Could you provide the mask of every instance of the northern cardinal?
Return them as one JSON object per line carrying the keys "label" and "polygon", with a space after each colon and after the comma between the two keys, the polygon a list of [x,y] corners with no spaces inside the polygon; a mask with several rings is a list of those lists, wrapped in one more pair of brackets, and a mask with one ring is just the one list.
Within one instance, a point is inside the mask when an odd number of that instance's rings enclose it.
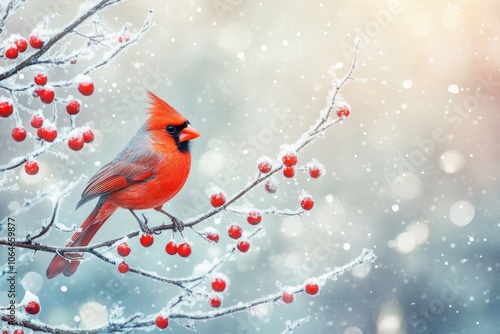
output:
{"label": "northern cardinal", "polygon": [[[143,229],[148,227],[136,215],[133,210],[155,209],[169,216],[175,224],[179,222],[172,216],[162,210],[162,206],[177,194],[186,182],[190,170],[191,156],[189,149],[189,141],[200,136],[199,132],[193,128],[185,118],[167,103],[152,93],[148,91],[151,102],[148,119],[131,139],[125,147],[112,161],[101,168],[89,181],[76,208],[95,198],[99,198],[96,206],[81,226],[81,231],[74,234],[65,247],[87,246],[97,232],[118,207],[130,210]],[[57,255],[53,258],[46,271],[46,276],[50,279],[62,273],[66,276],[71,276],[77,269],[83,256],[77,253],[67,253],[63,256]]]}

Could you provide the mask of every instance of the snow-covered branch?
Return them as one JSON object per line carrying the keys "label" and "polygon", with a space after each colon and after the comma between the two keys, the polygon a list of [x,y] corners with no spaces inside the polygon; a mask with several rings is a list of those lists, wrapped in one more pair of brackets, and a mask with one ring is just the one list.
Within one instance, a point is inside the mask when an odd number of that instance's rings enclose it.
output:
{"label": "snow-covered branch", "polygon": [[280,333],[283,334],[291,334],[295,331],[294,330],[303,325],[309,322],[310,322],[311,318],[310,316],[307,316],[294,321],[288,320],[286,323],[286,329]]}
{"label": "snow-covered branch", "polygon": [[[36,158],[45,153],[51,153],[60,158],[65,159],[66,155],[57,150],[60,143],[66,143],[73,151],[81,150],[85,144],[93,141],[94,134],[88,125],[78,126],[76,120],[83,103],[72,96],[59,96],[68,94],[63,90],[69,87],[76,87],[84,97],[93,94],[94,84],[89,76],[92,72],[109,63],[125,50],[139,41],[152,26],[152,13],[151,9],[142,25],[135,34],[128,31],[128,23],[119,33],[108,32],[108,27],[95,16],[110,6],[123,2],[123,0],[96,0],[83,3],[74,19],[61,28],[56,29],[51,26],[53,15],[47,17],[35,27],[28,39],[16,34],[7,37],[0,47],[0,53],[5,55],[4,66],[0,66],[0,93],[3,89],[10,97],[0,96],[0,116],[6,118],[13,115],[16,125],[12,131],[12,138],[19,142],[29,139],[33,142],[33,149],[28,153],[11,158],[9,162],[0,164],[0,173],[23,166],[28,174],[37,174],[39,169]],[[80,61],[94,60],[83,71],[73,74],[70,78],[58,81],[50,81],[50,72],[56,67],[68,68]],[[28,94],[40,99],[42,103],[54,106],[52,117],[37,112],[19,102],[19,96]],[[5,20],[0,21],[3,25],[24,1],[10,1],[4,9]],[[58,128],[57,120],[60,116],[58,105],[65,107],[70,119],[70,126]],[[32,69],[41,71],[31,83],[18,82],[20,74]],[[29,129],[23,125],[24,115],[31,116],[30,124],[36,134],[29,133]],[[83,45],[68,51],[70,42],[73,46],[77,39],[83,40]],[[86,34],[79,32],[89,26],[93,28]],[[94,42],[96,38],[100,39],[99,43]]]}
{"label": "snow-covered branch", "polygon": [[[45,199],[50,198],[53,204],[51,213],[42,223],[40,229],[31,234],[14,239],[0,238],[0,245],[57,254],[72,261],[86,261],[83,256],[88,253],[90,262],[97,259],[112,266],[123,274],[135,274],[138,278],[170,285],[179,291],[154,314],[135,313],[125,318],[119,310],[111,315],[106,325],[89,330],[46,324],[20,311],[14,322],[7,314],[2,314],[3,321],[37,331],[52,333],[96,333],[131,332],[138,329],[147,330],[157,327],[164,329],[172,319],[180,326],[192,329],[197,321],[211,320],[250,310],[262,304],[288,304],[294,301],[294,296],[301,294],[316,295],[324,285],[351,270],[375,261],[376,257],[372,250],[364,249],[360,255],[348,263],[311,277],[301,284],[292,286],[277,284],[276,291],[253,299],[223,306],[223,294],[228,283],[227,278],[221,271],[226,264],[250,250],[251,245],[257,238],[265,236],[265,228],[261,225],[262,215],[285,216],[305,216],[314,206],[314,198],[303,189],[295,207],[276,207],[258,208],[252,204],[242,203],[245,195],[262,185],[267,192],[272,194],[277,191],[276,180],[280,173],[285,178],[293,178],[296,173],[308,173],[313,180],[325,174],[324,167],[315,159],[298,167],[298,153],[306,148],[350,114],[350,108],[339,93],[349,81],[359,81],[352,75],[355,69],[358,45],[356,41],[356,52],[351,66],[342,78],[338,79],[332,69],[333,81],[332,88],[328,95],[327,104],[313,124],[291,144],[285,144],[278,148],[274,158],[262,157],[257,161],[258,172],[253,179],[229,197],[222,189],[212,187],[207,191],[208,199],[213,207],[206,212],[187,219],[181,224],[171,217],[172,221],[148,227],[152,234],[146,234],[139,230],[102,242],[82,247],[68,247],[52,246],[39,241],[55,229],[66,229],[58,221],[59,214],[63,208],[63,200],[74,188],[79,180],[68,184],[46,189],[34,198],[25,202],[10,218],[26,211]],[[126,258],[131,251],[128,241],[140,236],[142,244],[146,247],[153,243],[155,235],[169,230],[174,235],[164,248],[167,254],[188,257],[191,253],[192,243],[188,241],[189,233],[208,241],[212,245],[219,242],[219,230],[211,226],[199,231],[200,226],[218,215],[229,223],[227,234],[236,242],[227,246],[224,255],[210,262],[206,260],[194,266],[191,275],[184,277],[167,277],[126,262]],[[64,64],[73,57],[60,52],[55,60],[47,56],[47,52],[66,35],[85,39],[88,46],[111,47],[81,74],[87,75],[111,60],[129,45],[136,42],[152,25],[150,14],[137,34],[131,34],[124,28],[119,45],[114,45],[99,29],[101,25],[95,22],[93,31],[86,33],[74,30],[95,13],[121,0],[107,0],[96,3],[93,7],[80,11],[79,16],[60,32],[48,36],[43,47],[24,60],[25,67],[35,62],[49,66]],[[60,156],[55,146],[62,142],[71,142],[77,129],[73,116],[70,125],[59,130],[59,136],[51,138],[50,127],[35,140],[35,149],[27,155],[14,158],[8,163],[0,167],[0,172],[8,173],[12,169],[24,164],[27,172],[32,170],[26,166],[36,157],[47,152]],[[284,333],[291,333],[300,326],[309,321],[309,316],[293,321],[288,321]],[[18,86],[2,86],[0,81],[0,88],[5,88],[13,94],[33,89],[36,85]],[[71,80],[52,83],[52,87],[66,87],[84,82],[76,78]],[[230,216],[244,216],[251,227],[244,228],[231,220]],[[192,306],[202,301],[207,302],[214,309],[210,311],[194,310]],[[18,305],[19,310],[25,306],[27,314],[36,314],[26,305]],[[174,236],[182,236],[182,243],[176,244]],[[51,125],[57,122],[56,106]],[[213,291],[207,290],[204,283],[211,283]],[[87,81],[82,91],[87,94],[89,87]],[[5,217],[0,224],[0,229],[7,221]],[[18,103],[15,97],[9,102]],[[11,76],[7,70],[4,75]],[[19,118],[17,109],[14,114]]]}
{"label": "snow-covered branch", "polygon": [[[165,317],[174,320],[192,320],[196,321],[207,320],[211,320],[249,310],[259,305],[275,303],[282,304],[286,304],[290,303],[287,297],[297,295],[302,293],[313,294],[317,294],[318,290],[314,293],[308,290],[309,286],[316,285],[318,289],[325,284],[327,280],[336,280],[336,278],[353,269],[375,261],[376,257],[372,250],[364,249],[360,255],[349,263],[325,273],[320,276],[311,278],[304,284],[291,287],[287,287],[285,291],[281,290],[274,293],[245,302],[240,302],[234,305],[208,312],[196,311],[185,311],[181,307],[190,304],[190,294],[184,294],[184,298],[179,297],[174,297],[168,304],[167,310],[159,312],[161,317],[165,311]],[[16,321],[16,325],[43,332],[63,334],[92,333],[102,333],[127,332],[136,329],[146,329],[157,324],[158,314],[147,315],[137,314],[128,318],[119,318],[109,322],[106,326],[98,328],[81,330],[81,329],[53,326],[25,317],[21,317]],[[292,331],[310,320],[306,317],[296,321],[287,323],[287,329],[282,333],[292,333]],[[8,321],[7,316],[2,316],[2,320]]]}

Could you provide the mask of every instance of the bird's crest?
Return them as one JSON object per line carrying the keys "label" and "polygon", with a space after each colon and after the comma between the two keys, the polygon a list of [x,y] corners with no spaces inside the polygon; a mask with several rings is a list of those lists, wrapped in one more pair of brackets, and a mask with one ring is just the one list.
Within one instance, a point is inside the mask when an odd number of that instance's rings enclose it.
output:
{"label": "bird's crest", "polygon": [[149,112],[150,116],[148,120],[149,127],[154,127],[159,126],[163,127],[168,124],[169,125],[179,125],[186,122],[186,118],[182,115],[166,102],[151,92],[149,90],[148,93],[150,100],[150,105]]}

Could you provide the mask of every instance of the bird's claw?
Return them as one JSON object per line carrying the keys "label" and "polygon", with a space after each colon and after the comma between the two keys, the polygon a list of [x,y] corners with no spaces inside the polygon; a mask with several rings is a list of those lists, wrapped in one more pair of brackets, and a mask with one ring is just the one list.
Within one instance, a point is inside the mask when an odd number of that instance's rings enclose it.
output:
{"label": "bird's claw", "polygon": [[184,229],[184,223],[180,220],[174,217],[172,219],[173,227],[173,231],[176,232],[182,232]]}
{"label": "bird's claw", "polygon": [[152,229],[151,230],[147,224],[148,223],[148,219],[146,215],[144,214],[142,214],[144,221],[138,220],[140,227],[143,233],[148,234],[150,235],[154,233],[154,231]]}

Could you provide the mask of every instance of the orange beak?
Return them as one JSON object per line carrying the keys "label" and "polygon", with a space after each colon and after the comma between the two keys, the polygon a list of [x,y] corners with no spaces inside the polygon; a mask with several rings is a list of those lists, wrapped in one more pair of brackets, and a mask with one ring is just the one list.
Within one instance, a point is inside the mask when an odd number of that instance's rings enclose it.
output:
{"label": "orange beak", "polygon": [[179,142],[182,142],[190,140],[197,138],[201,136],[199,132],[193,127],[190,125],[187,126],[187,127],[182,130],[179,136]]}

